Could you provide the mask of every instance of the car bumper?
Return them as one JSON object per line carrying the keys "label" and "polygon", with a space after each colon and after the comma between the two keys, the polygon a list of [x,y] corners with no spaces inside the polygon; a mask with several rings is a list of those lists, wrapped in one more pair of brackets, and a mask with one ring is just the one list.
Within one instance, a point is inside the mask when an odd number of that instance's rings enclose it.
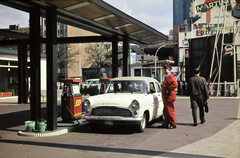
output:
{"label": "car bumper", "polygon": [[90,116],[87,115],[83,116],[83,119],[85,119],[90,122],[93,123],[101,123],[106,124],[108,122],[112,122],[115,124],[113,125],[120,124],[139,124],[143,119],[143,117],[135,117],[137,118],[129,117],[117,117],[117,116],[115,117],[109,116],[110,117],[106,116]]}

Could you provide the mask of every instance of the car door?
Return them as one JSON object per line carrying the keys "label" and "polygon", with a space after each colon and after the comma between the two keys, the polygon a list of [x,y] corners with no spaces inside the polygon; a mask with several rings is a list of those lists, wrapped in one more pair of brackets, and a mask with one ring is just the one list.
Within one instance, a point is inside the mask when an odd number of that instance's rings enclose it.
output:
{"label": "car door", "polygon": [[156,86],[154,82],[149,82],[150,94],[152,99],[152,103],[150,111],[150,118],[151,120],[156,118],[158,117],[159,105],[159,97],[158,99],[159,92],[157,92]]}
{"label": "car door", "polygon": [[155,82],[156,93],[158,100],[158,115],[157,113],[158,117],[162,115],[163,113],[163,103],[161,94],[161,90],[160,86],[158,82]]}

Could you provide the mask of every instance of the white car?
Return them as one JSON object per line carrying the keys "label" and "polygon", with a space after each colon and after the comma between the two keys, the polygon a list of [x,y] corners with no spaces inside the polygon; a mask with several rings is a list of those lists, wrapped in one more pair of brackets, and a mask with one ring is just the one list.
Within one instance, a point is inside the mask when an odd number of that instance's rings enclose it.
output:
{"label": "white car", "polygon": [[156,79],[148,77],[118,77],[112,79],[106,90],[104,94],[90,97],[84,100],[83,105],[85,109],[85,115],[82,117],[89,122],[91,128],[96,129],[102,124],[109,125],[136,125],[139,132],[143,132],[146,127],[147,123],[155,119],[160,118],[163,114],[163,104],[160,85]]}

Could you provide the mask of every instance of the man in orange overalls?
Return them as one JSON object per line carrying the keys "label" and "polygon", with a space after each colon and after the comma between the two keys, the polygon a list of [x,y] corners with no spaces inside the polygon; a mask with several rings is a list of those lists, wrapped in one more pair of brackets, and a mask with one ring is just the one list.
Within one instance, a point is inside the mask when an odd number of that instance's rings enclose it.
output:
{"label": "man in orange overalls", "polygon": [[[166,77],[163,83],[162,88],[162,97],[164,105],[164,109],[163,111],[164,117],[165,117],[161,126],[158,127],[162,128],[175,129],[176,127],[176,121],[174,109],[174,102],[176,99],[176,95],[175,90],[178,85],[175,78],[171,73],[172,68],[170,65],[166,64],[162,67],[164,68],[164,73],[166,76]],[[170,125],[170,126],[167,125],[171,124]]]}

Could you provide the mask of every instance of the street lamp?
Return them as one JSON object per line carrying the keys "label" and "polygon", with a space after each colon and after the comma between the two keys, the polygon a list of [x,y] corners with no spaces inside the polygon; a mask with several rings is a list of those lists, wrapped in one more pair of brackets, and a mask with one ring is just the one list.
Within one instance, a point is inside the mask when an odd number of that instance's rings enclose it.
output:
{"label": "street lamp", "polygon": [[173,43],[166,45],[166,44],[159,47],[157,50],[155,54],[155,77],[157,76],[156,73],[157,75],[156,70],[156,56],[158,52],[161,48],[166,46],[178,44],[179,43]]}
{"label": "street lamp", "polygon": [[166,46],[167,45],[164,45],[160,46],[157,50],[155,54],[155,77],[157,77],[156,68],[156,56],[158,52],[161,48]]}

